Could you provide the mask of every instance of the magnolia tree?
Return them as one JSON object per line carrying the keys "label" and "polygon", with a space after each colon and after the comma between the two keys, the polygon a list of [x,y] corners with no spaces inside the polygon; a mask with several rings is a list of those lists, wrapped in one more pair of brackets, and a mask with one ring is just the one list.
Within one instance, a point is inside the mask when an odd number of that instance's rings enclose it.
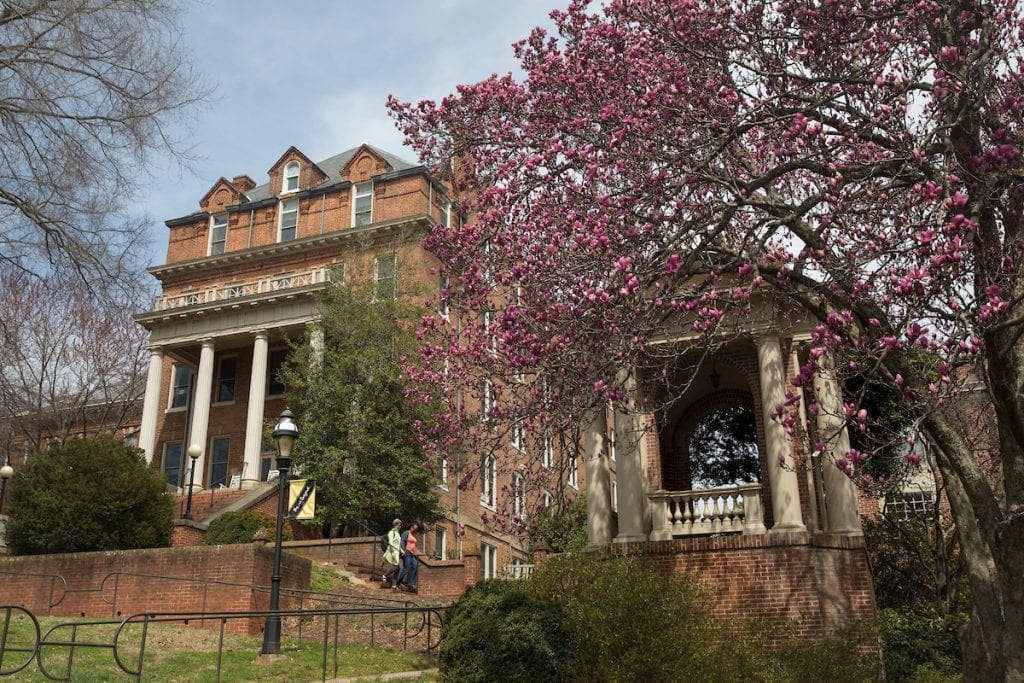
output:
{"label": "magnolia tree", "polygon": [[[437,228],[426,243],[453,276],[448,293],[459,314],[425,321],[422,378],[439,384],[490,376],[501,392],[499,409],[527,415],[544,429],[559,427],[588,407],[629,401],[623,366],[650,374],[683,351],[701,352],[753,298],[774,297],[816,321],[807,364],[791,378],[792,399],[824,364],[892,389],[912,431],[929,440],[945,481],[973,593],[973,616],[964,638],[967,678],[977,681],[1024,679],[1024,338],[1022,258],[1024,70],[1020,61],[1024,19],[1014,2],[790,2],[613,0],[597,8],[580,1],[553,15],[558,37],[537,30],[516,47],[526,78],[492,77],[436,103],[389,103],[403,130],[426,162],[453,178],[469,221]],[[972,451],[970,430],[950,415],[969,377],[981,381],[993,415],[997,458],[993,476],[986,476]],[[875,422],[871,403],[853,395],[841,415],[858,433],[871,433]],[[683,320],[701,338],[692,349],[653,343],[660,331]],[[430,434],[442,448],[452,444],[467,416],[456,410]],[[856,477],[872,452],[856,448],[834,463]],[[774,416],[796,429],[791,412],[781,405]],[[471,312],[492,310],[480,323]]]}

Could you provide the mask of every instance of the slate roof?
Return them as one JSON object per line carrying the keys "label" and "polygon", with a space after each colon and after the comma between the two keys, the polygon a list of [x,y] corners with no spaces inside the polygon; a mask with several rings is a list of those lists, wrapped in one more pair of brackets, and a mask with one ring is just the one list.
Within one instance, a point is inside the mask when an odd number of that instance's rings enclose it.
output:
{"label": "slate roof", "polygon": [[[363,145],[361,145],[323,160],[315,164],[328,176],[323,182],[311,189],[331,186],[341,181],[340,171]],[[418,164],[414,164],[385,151],[371,145],[365,145],[382,158],[391,166],[391,172],[404,171],[422,167]],[[272,196],[268,182],[254,188],[245,194],[250,202],[256,202]]]}

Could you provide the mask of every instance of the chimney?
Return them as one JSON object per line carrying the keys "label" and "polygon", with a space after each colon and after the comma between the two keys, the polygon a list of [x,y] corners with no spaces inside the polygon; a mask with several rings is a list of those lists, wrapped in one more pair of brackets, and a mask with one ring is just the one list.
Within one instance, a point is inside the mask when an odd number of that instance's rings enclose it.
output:
{"label": "chimney", "polygon": [[231,182],[240,192],[246,193],[255,187],[256,183],[247,175],[237,175],[232,178]]}

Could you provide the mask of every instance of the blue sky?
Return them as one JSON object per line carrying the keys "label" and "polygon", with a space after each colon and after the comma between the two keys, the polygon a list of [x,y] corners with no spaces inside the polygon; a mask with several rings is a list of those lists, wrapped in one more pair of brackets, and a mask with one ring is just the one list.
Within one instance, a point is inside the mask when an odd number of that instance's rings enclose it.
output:
{"label": "blue sky", "polygon": [[346,0],[297,0],[287,3],[258,0],[231,2],[211,0],[190,5],[180,22],[185,43],[198,69],[217,90],[190,130],[188,139],[200,156],[188,171],[150,169],[158,176],[139,200],[150,217],[151,265],[165,262],[167,233],[162,221],[198,210],[198,201],[218,177],[248,174],[258,183],[266,182],[266,171],[291,144],[318,161],[366,141],[415,162],[415,154],[402,147],[402,138],[384,109],[389,93],[407,101],[438,99],[454,91],[458,84],[478,81],[494,73],[519,72],[511,46],[538,25],[550,27],[549,10],[566,5],[568,0],[388,0],[381,2]]}

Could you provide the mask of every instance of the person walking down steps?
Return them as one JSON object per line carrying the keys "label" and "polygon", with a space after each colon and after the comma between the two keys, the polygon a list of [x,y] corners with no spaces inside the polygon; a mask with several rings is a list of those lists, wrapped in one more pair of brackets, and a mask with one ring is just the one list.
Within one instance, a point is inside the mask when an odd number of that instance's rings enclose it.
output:
{"label": "person walking down steps", "polygon": [[389,587],[394,588],[398,587],[398,576],[402,568],[401,563],[401,547],[402,541],[400,532],[400,528],[402,523],[400,519],[396,518],[393,522],[393,524],[387,535],[387,548],[384,554],[384,561],[392,567],[384,574],[383,579]]}
{"label": "person walking down steps", "polygon": [[401,534],[401,543],[400,552],[403,565],[403,569],[399,575],[397,584],[394,589],[398,590],[403,587],[411,592],[417,592],[418,565],[417,550],[418,542],[414,534],[418,529],[417,523],[412,523],[407,531]]}

